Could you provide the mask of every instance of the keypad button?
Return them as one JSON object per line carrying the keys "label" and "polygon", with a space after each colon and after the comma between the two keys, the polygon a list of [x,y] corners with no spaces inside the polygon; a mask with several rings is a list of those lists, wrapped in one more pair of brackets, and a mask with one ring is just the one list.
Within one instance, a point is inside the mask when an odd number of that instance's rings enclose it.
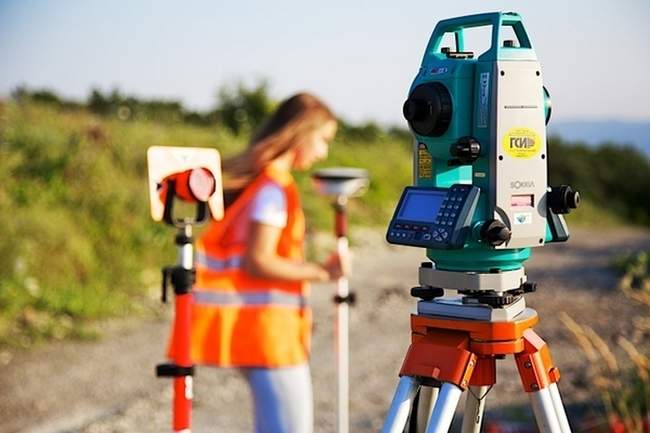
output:
{"label": "keypad button", "polygon": [[436,241],[441,242],[443,241],[443,238],[439,236],[435,238]]}
{"label": "keypad button", "polygon": [[448,237],[448,233],[445,231],[441,233],[442,238],[447,239]]}
{"label": "keypad button", "polygon": [[400,229],[402,228],[402,224],[398,224],[400,223],[394,225],[395,229]]}
{"label": "keypad button", "polygon": [[456,210],[460,209],[459,208],[459,205],[454,205],[453,209]]}
{"label": "keypad button", "polygon": [[427,241],[431,239],[431,234],[427,233],[425,233],[422,238],[423,238],[423,240]]}

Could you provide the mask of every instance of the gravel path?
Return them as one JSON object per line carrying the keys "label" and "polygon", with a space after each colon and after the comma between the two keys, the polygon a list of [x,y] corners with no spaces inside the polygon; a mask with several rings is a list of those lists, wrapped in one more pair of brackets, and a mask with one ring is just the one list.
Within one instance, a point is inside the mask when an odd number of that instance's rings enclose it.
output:
{"label": "gravel path", "polygon": [[[0,433],[121,433],[132,432],[143,433],[169,431],[171,388],[169,382],[154,378],[153,366],[163,358],[169,315],[156,321],[111,323],[99,342],[68,342],[52,344],[27,352],[0,352]],[[529,279],[539,283],[538,292],[527,295],[527,303],[538,311],[542,319],[536,330],[550,344],[553,355],[563,374],[561,386],[565,403],[571,408],[594,399],[585,380],[586,362],[557,317],[562,310],[568,312],[577,322],[591,325],[612,347],[618,335],[632,335],[632,318],[648,313],[615,290],[616,278],[608,269],[609,260],[622,253],[650,248],[650,232],[636,229],[622,229],[613,231],[576,230],[570,242],[537,250],[527,265]],[[417,267],[423,256],[422,250],[385,245],[379,233],[367,232],[356,235],[355,272],[350,284],[358,293],[359,302],[351,313],[351,432],[375,432],[379,430],[397,380],[397,373],[409,341],[409,315],[414,303],[407,290],[417,282]],[[193,423],[195,432],[252,432],[250,398],[245,383],[236,371],[200,368],[195,380],[195,409]],[[314,388],[316,432],[334,432],[335,410],[335,378],[332,338],[333,307],[330,302],[333,285],[316,285],[312,295],[315,317],[312,369]],[[499,363],[499,384],[490,394],[487,405],[490,414],[508,412],[525,418],[530,416],[513,361],[509,359]],[[640,344],[648,348],[647,336]]]}

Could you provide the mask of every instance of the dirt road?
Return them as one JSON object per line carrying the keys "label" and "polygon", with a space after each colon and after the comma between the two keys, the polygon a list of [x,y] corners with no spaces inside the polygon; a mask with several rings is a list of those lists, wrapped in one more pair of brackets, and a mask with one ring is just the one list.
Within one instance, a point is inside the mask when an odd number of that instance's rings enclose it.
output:
{"label": "dirt road", "polygon": [[[99,342],[58,342],[26,353],[0,352],[0,433],[20,432],[31,433],[146,433],[169,431],[171,388],[168,382],[154,378],[153,366],[162,359],[168,325],[166,317],[158,321],[113,323]],[[585,360],[558,319],[560,311],[566,311],[579,323],[589,324],[613,347],[617,336],[632,334],[632,319],[645,312],[615,290],[616,278],[607,267],[611,259],[621,253],[650,248],[650,232],[633,229],[611,231],[576,230],[570,243],[550,246],[535,251],[527,266],[528,278],[538,283],[540,290],[527,296],[527,304],[538,311],[542,319],[536,331],[549,342],[556,362],[562,371],[561,391],[570,409],[594,399],[585,378]],[[423,256],[423,250],[386,246],[379,233],[369,232],[358,236],[355,252],[355,271],[351,284],[360,299],[351,316],[351,432],[375,432],[379,430],[397,380],[397,373],[409,341],[408,319],[414,303],[407,290],[417,282],[417,267]],[[252,432],[250,398],[245,384],[236,371],[200,368],[195,380],[194,432]],[[335,376],[332,343],[332,285],[314,286],[312,298],[315,314],[312,372],[314,387],[316,432],[334,432]],[[505,412],[526,419],[530,414],[512,359],[499,362],[499,384],[489,395],[487,406],[490,414]],[[647,339],[639,343],[647,346]]]}

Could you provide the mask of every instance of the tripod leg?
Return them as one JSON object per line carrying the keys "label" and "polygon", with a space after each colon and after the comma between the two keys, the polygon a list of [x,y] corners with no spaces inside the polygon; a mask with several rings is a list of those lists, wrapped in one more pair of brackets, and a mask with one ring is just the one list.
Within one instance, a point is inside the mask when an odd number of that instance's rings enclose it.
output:
{"label": "tripod leg", "polygon": [[402,433],[405,427],[410,410],[417,390],[420,385],[419,381],[412,377],[408,376],[402,376],[399,381],[397,388],[390,407],[383,427],[380,433]]}
{"label": "tripod leg", "polygon": [[557,383],[552,383],[549,387],[549,389],[560,427],[562,433],[571,433],[570,427],[564,406],[558,388]]}
{"label": "tripod leg", "polygon": [[462,426],[462,433],[480,433],[482,424],[487,393],[491,387],[488,386],[470,386],[467,394]]}
{"label": "tripod leg", "polygon": [[433,409],[426,433],[448,433],[454,414],[456,408],[462,394],[463,390],[454,384],[446,382],[442,384],[437,400]]}
{"label": "tripod leg", "polygon": [[529,393],[533,410],[539,429],[541,433],[562,433],[551,393],[548,387],[535,392]]}
{"label": "tripod leg", "polygon": [[418,407],[416,425],[416,429],[417,433],[424,433],[428,426],[432,411],[437,399],[439,391],[439,388],[435,387],[426,387],[422,386],[420,390],[419,402]]}

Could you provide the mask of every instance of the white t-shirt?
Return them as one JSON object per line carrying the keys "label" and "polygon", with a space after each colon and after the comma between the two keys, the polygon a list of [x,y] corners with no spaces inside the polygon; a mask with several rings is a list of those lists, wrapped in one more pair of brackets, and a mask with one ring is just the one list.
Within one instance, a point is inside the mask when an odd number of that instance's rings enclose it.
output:
{"label": "white t-shirt", "polygon": [[287,202],[284,191],[276,182],[269,182],[258,191],[251,204],[251,220],[279,228],[284,228],[287,223]]}

